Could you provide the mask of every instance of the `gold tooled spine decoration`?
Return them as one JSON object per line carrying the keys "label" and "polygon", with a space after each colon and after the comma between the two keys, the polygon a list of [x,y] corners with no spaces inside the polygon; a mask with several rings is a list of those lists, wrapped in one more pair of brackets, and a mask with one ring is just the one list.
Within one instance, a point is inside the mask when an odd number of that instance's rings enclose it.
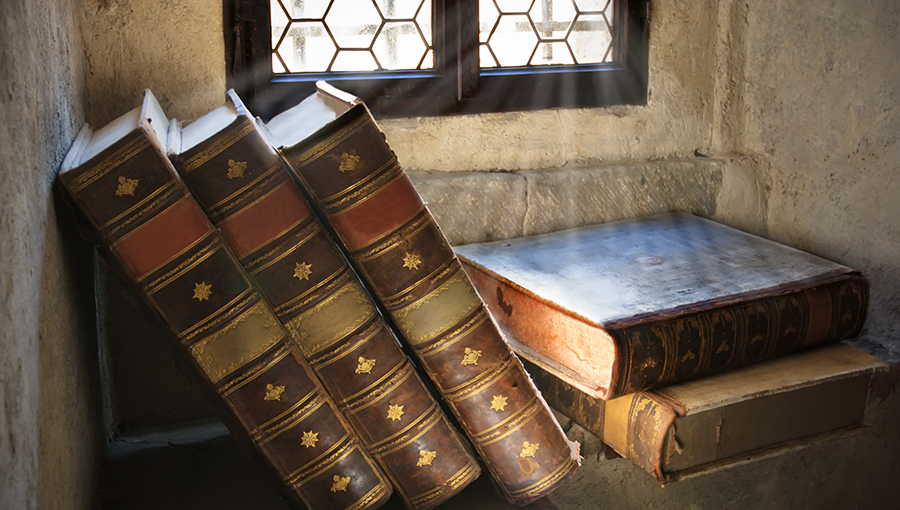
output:
{"label": "gold tooled spine decoration", "polygon": [[315,447],[317,442],[319,441],[318,436],[319,432],[315,432],[311,431],[304,431],[302,435],[301,441],[301,445],[309,448]]}
{"label": "gold tooled spine decoration", "polygon": [[208,300],[212,293],[211,288],[211,284],[204,282],[199,282],[195,284],[193,297],[192,298],[201,301]]}
{"label": "gold tooled spine decoration", "polygon": [[419,450],[419,458],[417,463],[417,467],[431,466],[433,461],[437,457],[437,452],[435,451]]}
{"label": "gold tooled spine decoration", "polygon": [[266,393],[264,397],[264,401],[281,401],[281,398],[286,388],[282,385],[276,385],[269,382],[266,386]]}
{"label": "gold tooled spine decoration", "polygon": [[470,347],[466,347],[464,351],[464,356],[461,364],[465,366],[472,365],[477,365],[477,362],[481,355],[481,351],[472,349]]}
{"label": "gold tooled spine decoration", "polygon": [[387,418],[396,421],[400,421],[404,413],[403,409],[404,405],[394,404],[389,404],[389,408],[387,414]]}
{"label": "gold tooled spine decoration", "polygon": [[309,281],[309,277],[312,272],[312,265],[310,264],[297,262],[295,266],[294,271],[293,277],[295,277],[299,280],[305,280]]}
{"label": "gold tooled spine decoration", "polygon": [[331,488],[331,492],[335,492],[342,491],[346,492],[346,488],[349,484],[352,478],[348,477],[343,477],[339,475],[334,475],[333,480],[334,482]]}
{"label": "gold tooled spine decoration", "polygon": [[376,364],[376,360],[367,358],[360,356],[358,360],[359,363],[355,371],[356,374],[371,374],[372,370]]}
{"label": "gold tooled spine decoration", "polygon": [[120,197],[128,195],[130,196],[134,196],[134,192],[138,186],[139,181],[136,179],[130,179],[123,176],[119,176],[118,181],[119,185],[115,194]]}
{"label": "gold tooled spine decoration", "polygon": [[229,180],[243,177],[248,165],[246,161],[242,162],[229,159],[228,162],[228,166],[227,177]]}

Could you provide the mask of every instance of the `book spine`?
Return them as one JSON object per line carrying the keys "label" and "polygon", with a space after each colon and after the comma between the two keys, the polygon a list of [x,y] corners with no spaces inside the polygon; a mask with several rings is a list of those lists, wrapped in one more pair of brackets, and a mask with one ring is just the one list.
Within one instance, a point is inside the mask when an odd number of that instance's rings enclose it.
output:
{"label": "book spine", "polygon": [[611,324],[606,328],[620,352],[618,367],[614,372],[610,398],[721,372],[817,346],[837,342],[858,335],[864,324],[868,302],[868,280],[856,272],[831,278],[810,287],[744,301],[717,305],[703,309],[682,310],[671,316],[639,318],[633,323]]}
{"label": "book spine", "polygon": [[617,453],[626,458],[664,484],[668,478],[663,469],[664,462],[675,453],[674,420],[687,412],[683,407],[667,398],[651,392],[640,392],[627,395],[608,401],[594,398],[571,386],[535,364],[523,360],[524,365],[550,405],[596,436]]}
{"label": "book spine", "polygon": [[177,170],[211,220],[217,226],[262,295],[266,298],[293,340],[362,439],[370,454],[378,461],[407,507],[418,510],[431,509],[460,491],[480,475],[480,468],[469,448],[426,387],[341,252],[322,225],[268,141],[256,130],[252,119],[241,115],[234,123],[215,136],[183,154],[171,156]]}
{"label": "book spine", "polygon": [[577,444],[569,442],[520,363],[502,337],[433,218],[393,154],[365,106],[360,103],[302,143],[282,150],[285,160],[305,186],[363,276],[442,395],[485,462],[502,494],[511,504],[522,505],[549,493],[580,466]]}
{"label": "book spine", "polygon": [[267,304],[255,289],[228,248],[178,178],[161,148],[140,128],[90,162],[61,174],[60,180],[151,307],[169,329],[180,350],[220,399],[217,403],[225,423],[238,438],[266,460],[267,465],[279,475],[291,498],[310,508],[368,509],[386,502],[393,490],[313,373]]}

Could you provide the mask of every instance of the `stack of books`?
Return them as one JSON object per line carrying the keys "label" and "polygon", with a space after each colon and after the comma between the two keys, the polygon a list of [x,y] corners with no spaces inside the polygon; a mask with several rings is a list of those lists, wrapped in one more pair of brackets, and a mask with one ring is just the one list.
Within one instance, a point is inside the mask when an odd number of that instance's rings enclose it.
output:
{"label": "stack of books", "polygon": [[142,104],[96,132],[85,125],[64,161],[58,179],[94,233],[111,267],[135,286],[170,334],[172,343],[204,383],[221,418],[234,436],[280,480],[288,500],[314,509],[375,509],[393,496],[409,509],[427,510],[453,497],[487,470],[497,491],[512,505],[526,505],[559,487],[580,466],[577,443],[570,442],[522,365],[503,338],[433,218],[400,165],[363,102],[321,83],[317,93],[266,123],[254,118],[232,91],[223,106],[186,125],[168,117],[148,90]]}
{"label": "stack of books", "polygon": [[857,336],[864,324],[868,301],[868,281],[859,272],[813,255],[688,214],[673,213],[517,239],[456,247],[457,255],[512,346],[522,358],[549,403],[661,482],[675,481],[852,432],[864,426],[864,413],[871,374],[886,367],[882,362],[840,341]]}

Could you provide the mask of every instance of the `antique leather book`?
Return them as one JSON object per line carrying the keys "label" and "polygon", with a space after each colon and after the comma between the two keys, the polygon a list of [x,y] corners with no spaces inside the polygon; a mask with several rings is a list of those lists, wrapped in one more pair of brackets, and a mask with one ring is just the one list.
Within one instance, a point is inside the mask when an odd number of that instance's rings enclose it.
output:
{"label": "antique leather book", "polygon": [[128,280],[136,284],[145,300],[171,332],[173,341],[217,397],[215,404],[222,412],[222,421],[281,479],[289,497],[307,507],[362,510],[383,505],[393,492],[390,484],[365,449],[264,299],[258,293],[227,246],[177,176],[162,146],[168,121],[149,90],[142,105],[94,133],[85,125],[60,169],[59,180],[97,232],[98,236]]}
{"label": "antique leather book", "polygon": [[690,214],[673,213],[523,238],[456,247],[456,251],[473,282],[503,330],[518,343],[517,352],[537,364],[550,358],[583,377],[569,382],[589,394],[604,399],[693,379],[815,346],[855,337],[862,328],[868,304],[868,281],[856,271],[824,259]]}
{"label": "antique leather book", "polygon": [[676,481],[845,436],[865,429],[864,416],[870,380],[874,372],[887,369],[883,362],[843,342],[813,349],[688,382],[630,394],[610,400],[596,399],[569,384],[557,374],[566,368],[545,368],[525,362],[539,388],[552,406],[600,438],[617,452],[662,482]]}
{"label": "antique leather book", "polygon": [[392,481],[395,490],[410,509],[429,509],[450,498],[479,476],[480,468],[469,447],[430,393],[341,252],[316,216],[271,144],[256,127],[256,122],[232,90],[226,104],[184,127],[173,119],[169,133],[169,155],[180,175],[226,241],[333,398],[359,434],[366,447]]}
{"label": "antique leather book", "polygon": [[520,363],[501,336],[437,225],[397,160],[363,102],[321,83],[319,92],[267,122],[268,133],[341,242],[361,276],[371,289],[449,406],[489,470],[499,491],[511,504],[522,505],[547,494],[563,482],[581,464],[576,445],[567,438]]}

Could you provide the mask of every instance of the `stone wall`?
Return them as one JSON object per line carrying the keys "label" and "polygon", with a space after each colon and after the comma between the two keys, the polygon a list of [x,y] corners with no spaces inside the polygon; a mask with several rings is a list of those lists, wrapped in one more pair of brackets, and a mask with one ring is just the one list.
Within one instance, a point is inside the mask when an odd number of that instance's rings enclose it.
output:
{"label": "stone wall", "polygon": [[90,249],[77,238],[71,214],[57,196],[53,181],[59,165],[85,118],[82,44],[79,26],[79,2],[56,0],[0,3],[0,185],[0,354],[0,508],[18,509],[57,508],[91,508],[101,460],[101,442]]}

